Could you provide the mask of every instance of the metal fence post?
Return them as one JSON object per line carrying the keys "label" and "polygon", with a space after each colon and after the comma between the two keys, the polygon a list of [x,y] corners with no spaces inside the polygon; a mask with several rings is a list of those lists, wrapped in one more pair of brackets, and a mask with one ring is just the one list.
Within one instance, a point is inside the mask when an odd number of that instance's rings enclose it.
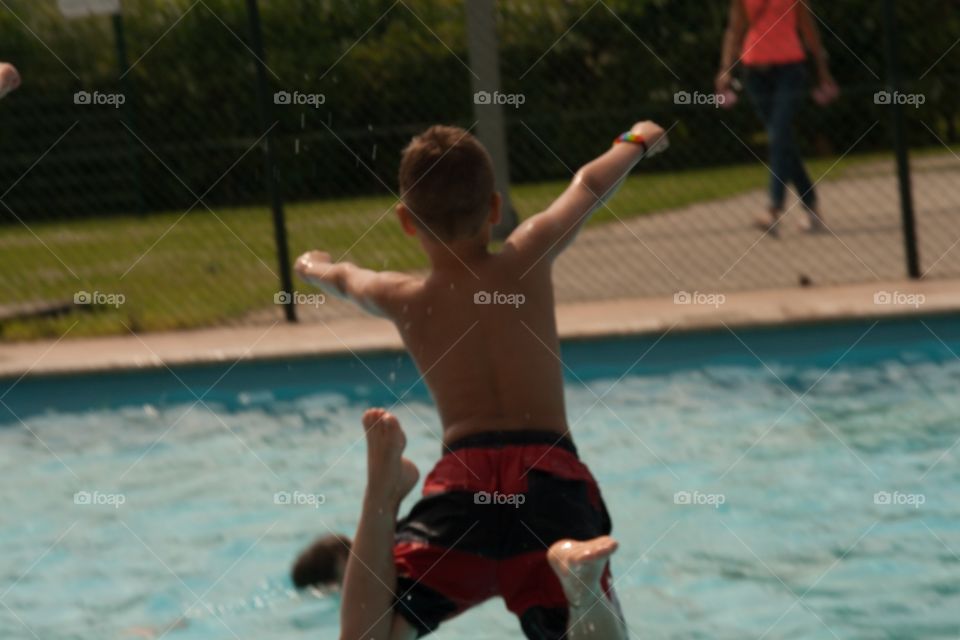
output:
{"label": "metal fence post", "polygon": [[[129,78],[130,69],[127,52],[124,22],[122,11],[112,14],[112,23],[114,31],[117,59],[120,76],[121,87],[128,100],[128,126],[132,131],[137,132],[137,96],[134,91],[132,82]],[[131,159],[133,167],[138,213],[142,214],[146,212],[146,202],[143,189],[142,165],[139,147],[127,136]]]}
{"label": "metal fence post", "polygon": [[[266,179],[272,207],[274,231],[282,291],[287,295],[284,308],[286,320],[293,323],[297,321],[288,244],[282,196],[273,154],[272,133],[268,132],[264,139],[264,151]],[[266,65],[258,0],[247,0],[247,11],[250,24],[252,50],[254,54],[257,74],[257,90],[259,119],[262,130],[266,131],[272,127],[269,116],[269,89],[266,71]]]}
{"label": "metal fence post", "polygon": [[465,3],[466,26],[474,96],[474,113],[478,122],[477,137],[487,148],[493,159],[496,185],[503,198],[501,223],[494,228],[494,238],[504,239],[518,224],[517,215],[510,197],[509,161],[503,112],[503,105],[497,104],[491,99],[483,101],[480,97],[492,98],[500,89],[499,50],[496,26],[496,0],[470,0]]}
{"label": "metal fence post", "polygon": [[[907,271],[911,278],[918,279],[922,277],[919,254],[915,215],[912,195],[911,174],[903,108],[896,100],[890,100],[890,107],[892,115],[893,143],[897,167]],[[888,70],[888,90],[893,93],[901,90],[899,49],[899,35],[894,0],[884,0],[884,27],[886,43],[886,54]]]}

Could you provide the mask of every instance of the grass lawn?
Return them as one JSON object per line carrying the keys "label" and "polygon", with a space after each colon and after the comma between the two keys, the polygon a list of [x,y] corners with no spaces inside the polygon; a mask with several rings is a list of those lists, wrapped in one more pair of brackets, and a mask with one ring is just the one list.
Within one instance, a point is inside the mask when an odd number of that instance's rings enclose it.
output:
{"label": "grass lawn", "polygon": [[[266,205],[215,210],[215,215],[200,207],[185,216],[180,212],[31,224],[30,231],[17,223],[0,228],[0,306],[39,300],[72,300],[77,291],[123,294],[125,302],[116,307],[105,304],[88,305],[55,318],[10,321],[0,324],[0,337],[8,340],[58,337],[74,324],[70,336],[124,333],[128,330],[155,331],[241,322],[252,312],[272,309],[279,278],[270,212]],[[286,210],[291,256],[316,247],[369,267],[405,270],[426,266],[416,241],[404,236],[393,218],[391,197],[378,196],[287,204]],[[729,196],[765,186],[767,178],[763,165],[755,164],[647,175],[640,172],[629,178],[610,206],[620,218],[628,218]],[[511,195],[522,219],[542,210],[566,187],[563,181],[514,186]],[[827,179],[839,179],[847,168],[890,156],[873,154],[843,158]],[[808,167],[816,180],[836,162],[833,158],[810,161]],[[609,224],[614,217],[603,209],[590,221],[590,225]]]}

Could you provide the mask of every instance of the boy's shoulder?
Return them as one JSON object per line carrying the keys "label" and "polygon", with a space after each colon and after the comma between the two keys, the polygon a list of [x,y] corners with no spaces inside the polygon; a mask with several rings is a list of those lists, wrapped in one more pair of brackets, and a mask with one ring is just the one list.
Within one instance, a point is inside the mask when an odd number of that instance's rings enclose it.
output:
{"label": "boy's shoulder", "polygon": [[[458,293],[473,301],[475,295],[488,291],[507,291],[514,292],[544,285],[544,278],[535,276],[550,272],[551,260],[546,256],[523,249],[510,243],[504,243],[501,248],[477,261],[463,261],[460,269],[451,270],[430,268],[426,271],[415,273],[379,272],[377,277],[376,294],[378,304],[391,318],[408,317],[421,305],[428,307]],[[549,279],[545,286],[551,286]]]}

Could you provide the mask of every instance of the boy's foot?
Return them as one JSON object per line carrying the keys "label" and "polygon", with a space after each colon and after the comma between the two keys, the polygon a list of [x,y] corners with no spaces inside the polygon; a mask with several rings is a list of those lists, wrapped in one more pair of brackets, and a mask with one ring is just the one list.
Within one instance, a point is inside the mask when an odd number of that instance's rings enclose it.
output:
{"label": "boy's foot", "polygon": [[406,444],[406,437],[396,417],[382,409],[369,409],[364,415],[362,420],[367,440],[368,478],[367,495],[376,499],[387,501],[390,506],[397,507],[406,495],[413,489],[419,478],[419,473],[414,463],[401,456]]}
{"label": "boy's foot", "polygon": [[775,237],[779,236],[779,223],[781,219],[781,212],[777,210],[771,209],[757,217],[754,224],[757,227],[770,235]]}
{"label": "boy's foot", "polygon": [[600,582],[609,558],[618,548],[617,541],[607,535],[585,541],[561,540],[552,545],[548,550],[547,559],[560,581],[568,601],[573,606],[580,606],[586,598],[597,598],[603,596]]}

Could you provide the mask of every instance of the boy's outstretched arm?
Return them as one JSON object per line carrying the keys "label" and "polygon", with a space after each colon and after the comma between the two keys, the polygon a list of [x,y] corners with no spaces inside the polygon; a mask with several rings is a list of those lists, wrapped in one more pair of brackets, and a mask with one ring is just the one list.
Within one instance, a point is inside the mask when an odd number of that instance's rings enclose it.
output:
{"label": "boy's outstretched arm", "polygon": [[506,245],[529,255],[536,261],[555,257],[575,239],[577,233],[593,212],[611,198],[636,164],[644,157],[648,157],[666,149],[668,142],[665,131],[658,125],[649,121],[636,123],[630,132],[643,139],[644,144],[628,143],[616,144],[609,150],[580,169],[565,192],[544,211],[523,222],[506,241]]}
{"label": "boy's outstretched arm", "polygon": [[392,309],[391,301],[399,287],[412,281],[411,277],[405,274],[396,272],[379,272],[362,268],[348,262],[332,262],[328,253],[320,251],[311,251],[300,256],[295,265],[295,270],[302,279],[331,295],[347,299],[372,314],[383,317],[390,317]]}

